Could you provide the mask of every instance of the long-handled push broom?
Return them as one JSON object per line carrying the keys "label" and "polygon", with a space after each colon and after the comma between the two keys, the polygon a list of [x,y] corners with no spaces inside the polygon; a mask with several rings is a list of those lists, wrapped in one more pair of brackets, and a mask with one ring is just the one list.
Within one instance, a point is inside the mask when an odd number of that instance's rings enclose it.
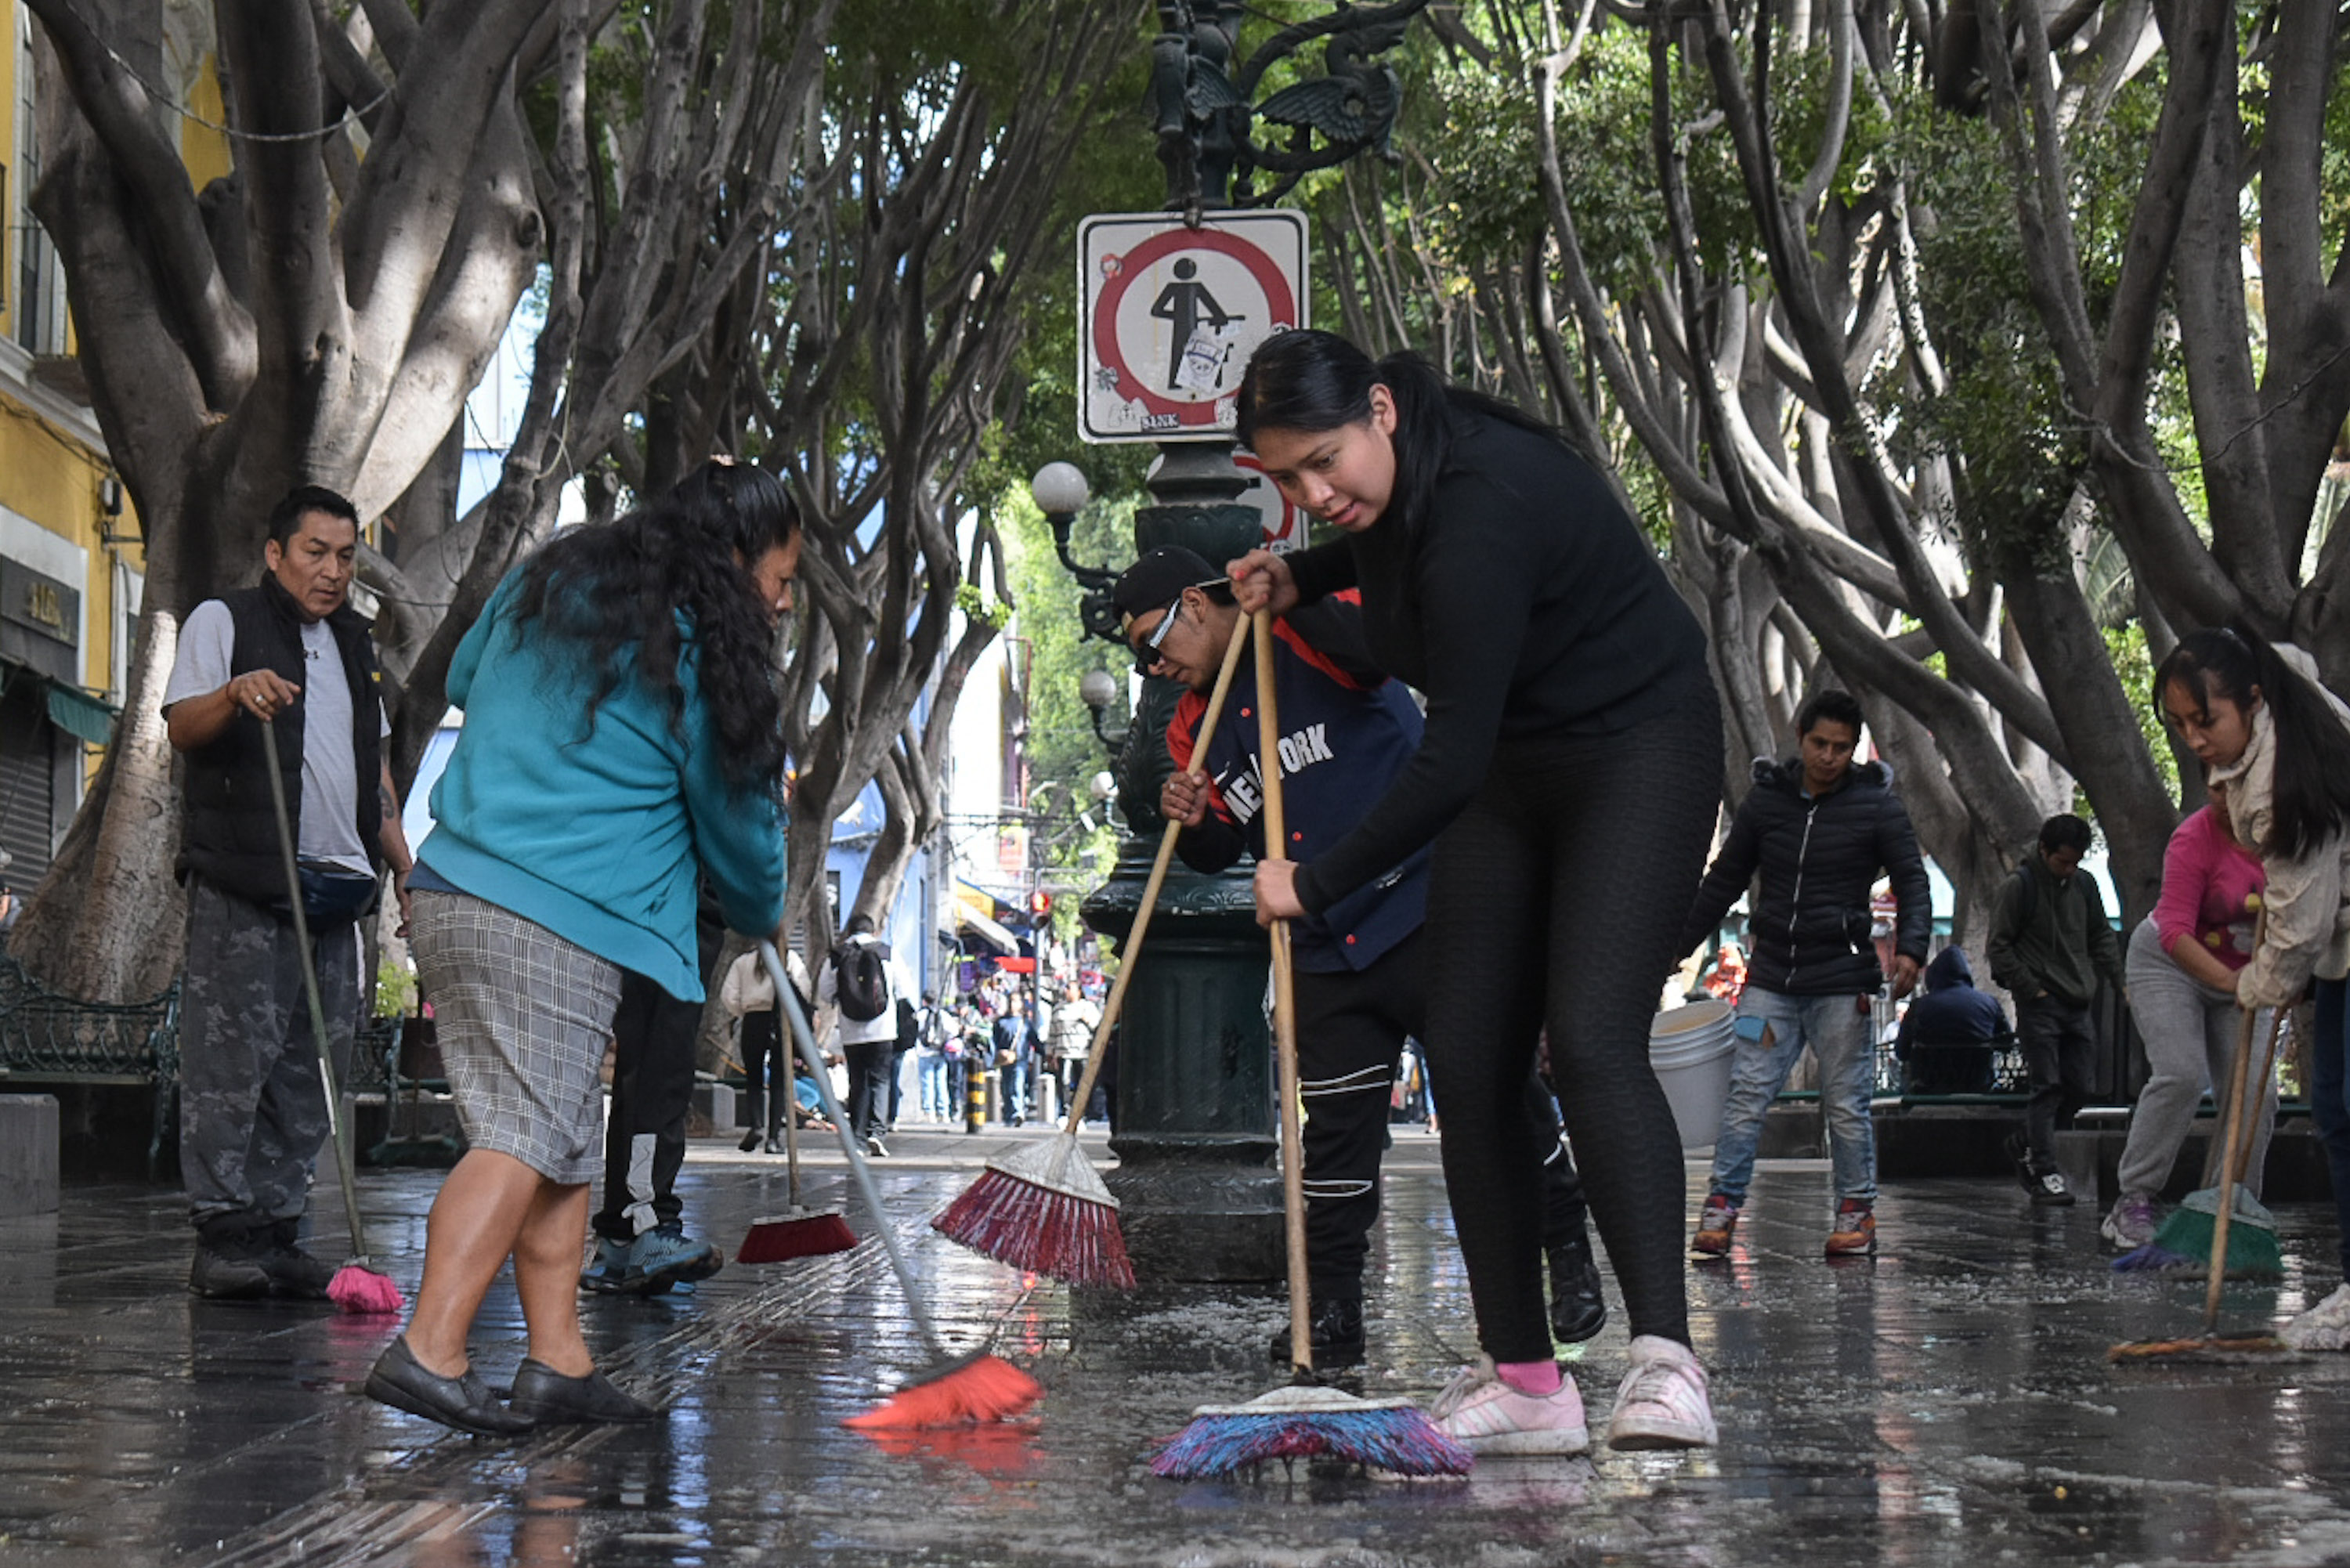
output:
{"label": "long-handled push broom", "polygon": [[[1302,1135],[1291,952],[1286,921],[1275,920],[1271,933],[1293,1382],[1243,1405],[1200,1407],[1190,1425],[1151,1459],[1153,1473],[1170,1480],[1196,1480],[1223,1475],[1272,1459],[1326,1457],[1409,1476],[1466,1475],[1474,1457],[1406,1400],[1367,1401],[1316,1384],[1313,1369],[1304,1212]],[[1269,612],[1258,612],[1256,663],[1263,828],[1267,859],[1283,859],[1285,838]]]}
{"label": "long-handled push broom", "polygon": [[[1065,1127],[1050,1139],[990,1160],[979,1179],[931,1222],[933,1228],[961,1244],[1016,1268],[1076,1284],[1132,1288],[1136,1282],[1118,1223],[1118,1205],[1082,1150],[1076,1137],[1139,959],[1140,950],[1182,826],[1170,820],[1166,826],[1121,954],[1121,965],[1103,1010]],[[1200,733],[1204,745],[1221,717],[1250,628],[1245,621],[1235,628],[1207,705]]]}
{"label": "long-handled push broom", "polygon": [[770,1091],[784,1098],[788,1208],[784,1214],[754,1219],[737,1253],[737,1263],[766,1263],[834,1253],[853,1249],[858,1240],[838,1210],[811,1210],[803,1203],[798,1146],[798,1108],[795,1088],[789,1083]]}
{"label": "long-handled push broom", "polygon": [[[2282,1009],[2272,1020],[2260,1080],[2252,1076],[2251,1061],[2254,1012],[2247,1008],[2239,1044],[2235,1093],[2230,1097],[2221,1147],[2217,1164],[2219,1180],[2208,1257],[2208,1277],[2202,1334],[2193,1338],[2128,1342],[2110,1348],[2107,1360],[2116,1362],[2207,1357],[2223,1360],[2290,1352],[2291,1347],[2272,1334],[2222,1335],[2217,1330],[2221,1294],[2231,1256],[2230,1239],[2237,1215],[2236,1192],[2248,1167],[2255,1112],[2246,1110],[2257,1092],[2262,1103],[2282,1023]],[[2268,1245],[2273,1253],[2272,1232]]]}
{"label": "long-handled push broom", "polygon": [[947,1426],[1003,1419],[1022,1412],[1042,1396],[1042,1387],[1018,1368],[983,1349],[955,1357],[946,1348],[879,1200],[865,1156],[832,1089],[823,1060],[773,942],[762,939],[757,949],[775,987],[777,1007],[787,1021],[796,1047],[813,1077],[827,1116],[835,1126],[853,1178],[886,1251],[917,1333],[937,1364],[904,1384],[882,1404],[847,1420],[844,1425],[866,1429]]}
{"label": "long-handled push broom", "polygon": [[310,942],[290,815],[286,797],[273,722],[264,719],[260,726],[307,1003],[317,1054],[332,1143],[352,1253],[328,1283],[328,1297],[345,1312],[357,1314],[398,1314],[405,1303],[395,1282],[372,1267],[356,1193],[352,1132],[343,1114],[339,1088]]}

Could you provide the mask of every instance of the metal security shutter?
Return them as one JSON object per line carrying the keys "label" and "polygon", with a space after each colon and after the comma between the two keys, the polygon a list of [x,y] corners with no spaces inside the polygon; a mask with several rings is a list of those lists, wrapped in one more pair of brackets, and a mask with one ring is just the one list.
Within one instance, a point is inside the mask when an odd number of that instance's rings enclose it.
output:
{"label": "metal security shutter", "polygon": [[0,695],[0,845],[12,857],[0,877],[19,889],[30,888],[49,867],[53,854],[55,731],[49,723],[40,682],[11,669],[5,693]]}

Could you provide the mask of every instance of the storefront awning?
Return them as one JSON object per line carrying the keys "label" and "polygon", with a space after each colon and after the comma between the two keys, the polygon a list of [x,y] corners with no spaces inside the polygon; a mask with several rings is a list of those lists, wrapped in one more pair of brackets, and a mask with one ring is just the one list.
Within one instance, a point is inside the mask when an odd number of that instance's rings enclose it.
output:
{"label": "storefront awning", "polygon": [[47,709],[51,722],[86,742],[101,746],[108,742],[118,709],[100,699],[92,696],[78,688],[52,680],[47,682]]}
{"label": "storefront awning", "polygon": [[976,932],[988,942],[1008,954],[1016,953],[1019,948],[1019,938],[997,921],[972,908],[968,901],[958,900],[956,907],[958,923]]}

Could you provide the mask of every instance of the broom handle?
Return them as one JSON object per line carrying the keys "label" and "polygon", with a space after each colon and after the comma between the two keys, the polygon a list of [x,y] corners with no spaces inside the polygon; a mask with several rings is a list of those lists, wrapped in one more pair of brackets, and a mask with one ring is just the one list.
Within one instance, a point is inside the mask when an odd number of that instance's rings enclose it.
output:
{"label": "broom handle", "polygon": [[934,1357],[947,1360],[949,1353],[917,1288],[917,1282],[882,1206],[861,1148],[858,1145],[832,1088],[821,1057],[774,942],[762,938],[757,950],[775,986],[777,1008],[786,1017],[799,1054],[810,1070],[827,1119],[832,1121],[862,1199],[886,1250],[919,1336]]}
{"label": "broom handle", "polygon": [[[779,1092],[784,1096],[783,1106],[787,1163],[787,1190],[789,1206],[795,1210],[802,1207],[797,1126],[799,1108],[796,1096],[796,1070],[790,1064],[791,1053],[785,1053],[783,1063],[785,1083],[779,1091],[771,1083],[770,1098]],[[772,1080],[776,1064],[772,1059],[765,1070]]]}
{"label": "broom handle", "polygon": [[[1182,825],[1170,820],[1167,823],[1132,923],[1119,954],[1121,963],[1094,1033],[1090,1054],[1072,1098],[1066,1133],[1075,1137],[1081,1127],[1085,1111],[1104,1063],[1107,1040],[1118,1019],[1140,948],[1173,856]],[[1210,697],[1199,732],[1203,742],[1214,732],[1222,715],[1248,636],[1249,623],[1243,619],[1234,629]]]}
{"label": "broom handle", "polygon": [[2257,1012],[2244,1008],[2236,1059],[2236,1081],[2227,1116],[2219,1173],[2218,1203],[2208,1274],[2204,1330],[2207,1338],[2216,1332],[2224,1277],[2224,1262],[2231,1224],[2239,1132],[2245,1123],[2244,1105],[2251,1075],[2251,1054]]}
{"label": "broom handle", "polygon": [[[1302,1138],[1292,961],[1287,920],[1278,919],[1270,925],[1275,1037],[1292,1363],[1300,1373],[1312,1371],[1304,1205]],[[1266,862],[1284,860],[1287,838],[1283,797],[1271,610],[1256,611],[1255,664],[1260,779],[1263,788],[1261,816]]]}
{"label": "broom handle", "polygon": [[292,825],[280,769],[278,749],[272,722],[263,719],[260,727],[307,1003],[317,1051],[329,1129],[354,1259],[365,1263],[370,1257],[358,1205],[349,1128],[340,1105],[340,1093],[310,942],[301,888]]}
{"label": "broom handle", "polygon": [[[2251,1075],[2251,1054],[2257,1019],[2256,1010],[2243,1009],[2235,1061],[2236,1072],[2226,1118],[2217,1173],[2218,1206],[2208,1270],[2204,1332],[2207,1338],[2216,1333],[2224,1278],[2224,1260],[2231,1226],[2240,1130],[2245,1124],[2244,1104]],[[2255,916],[2253,944],[2256,952],[2266,935],[2267,912],[2264,907]]]}
{"label": "broom handle", "polygon": [[[2265,1110],[2269,1097],[2269,1090],[2286,1012],[2281,1008],[2272,1009],[2260,1073],[2251,1080],[2259,1096],[2249,1115],[2256,1118]],[[2257,1121],[2248,1121],[2241,1147],[2238,1152],[2233,1168],[2235,1184],[2241,1186],[2246,1182],[2252,1147],[2257,1139]]]}

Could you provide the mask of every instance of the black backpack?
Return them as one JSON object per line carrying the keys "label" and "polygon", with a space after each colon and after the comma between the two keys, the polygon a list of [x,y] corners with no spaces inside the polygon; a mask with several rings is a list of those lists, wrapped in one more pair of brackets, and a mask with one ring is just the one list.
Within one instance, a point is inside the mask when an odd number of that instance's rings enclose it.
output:
{"label": "black backpack", "polygon": [[836,973],[836,997],[841,1014],[854,1021],[868,1022],[880,1017],[889,1008],[890,999],[886,966],[889,950],[885,943],[853,940],[843,943],[831,956]]}
{"label": "black backpack", "polygon": [[897,1000],[895,1052],[901,1054],[913,1049],[920,1041],[920,1022],[915,1006],[910,1000],[901,997]]}

